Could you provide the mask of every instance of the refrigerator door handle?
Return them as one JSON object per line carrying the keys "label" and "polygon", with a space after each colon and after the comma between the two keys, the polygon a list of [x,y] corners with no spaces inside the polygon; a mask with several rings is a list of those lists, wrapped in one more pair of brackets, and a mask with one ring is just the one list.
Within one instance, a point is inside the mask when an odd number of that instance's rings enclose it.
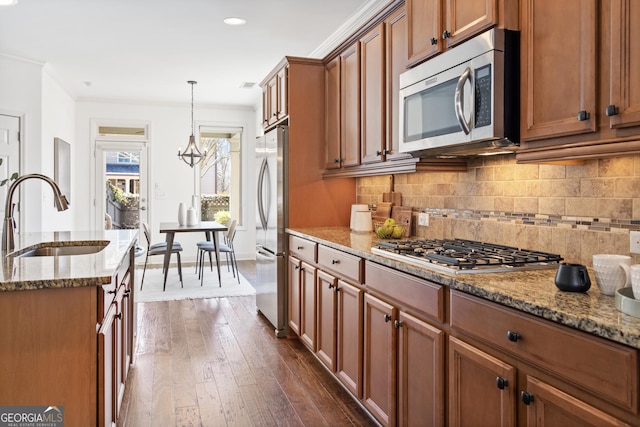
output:
{"label": "refrigerator door handle", "polygon": [[259,171],[258,182],[258,190],[257,195],[258,211],[262,227],[265,231],[267,228],[267,218],[264,209],[264,190],[265,192],[264,183],[264,179],[267,172],[268,165],[266,157],[265,159],[264,157]]}

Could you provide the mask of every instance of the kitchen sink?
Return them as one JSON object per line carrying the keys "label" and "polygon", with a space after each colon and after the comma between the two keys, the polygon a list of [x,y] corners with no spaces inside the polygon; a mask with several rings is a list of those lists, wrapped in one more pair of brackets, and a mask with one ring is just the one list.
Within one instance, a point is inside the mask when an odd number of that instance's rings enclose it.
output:
{"label": "kitchen sink", "polygon": [[16,257],[30,257],[53,256],[67,256],[93,254],[102,251],[109,243],[109,241],[77,241],[73,242],[49,242],[37,244],[13,253],[8,254],[7,256]]}

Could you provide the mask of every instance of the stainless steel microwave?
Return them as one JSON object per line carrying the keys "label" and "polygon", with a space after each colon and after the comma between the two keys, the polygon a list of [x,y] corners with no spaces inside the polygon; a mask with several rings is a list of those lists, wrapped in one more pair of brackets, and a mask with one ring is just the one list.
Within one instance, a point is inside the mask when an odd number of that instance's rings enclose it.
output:
{"label": "stainless steel microwave", "polygon": [[519,84],[519,32],[501,29],[491,29],[405,72],[400,75],[400,107],[399,111],[400,135],[400,152],[408,152],[417,157],[460,156],[509,152],[517,148],[519,144],[520,89]]}

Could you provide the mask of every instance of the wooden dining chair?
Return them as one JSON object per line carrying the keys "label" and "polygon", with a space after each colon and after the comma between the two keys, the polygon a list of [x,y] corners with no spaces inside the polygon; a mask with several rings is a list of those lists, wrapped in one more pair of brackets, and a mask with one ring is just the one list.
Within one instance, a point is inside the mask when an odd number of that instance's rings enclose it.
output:
{"label": "wooden dining chair", "polygon": [[[149,256],[160,255],[165,255],[167,248],[167,243],[165,242],[151,243],[151,233],[148,225],[146,222],[142,222],[143,230],[147,243],[147,248],[145,261],[141,283],[140,290],[142,290],[145,276],[148,259]],[[183,288],[182,268],[181,263],[181,255],[180,253],[183,249],[180,243],[174,241],[172,247],[171,252],[177,254],[177,263],[179,276],[181,284]],[[163,286],[163,291],[165,291],[166,283]],[[164,274],[164,267],[163,272]]]}
{"label": "wooden dining chair", "polygon": [[[228,230],[224,237],[224,242],[219,242],[219,253],[225,253],[228,270],[230,266],[234,276],[240,284],[240,280],[233,243],[236,234],[237,220],[231,219],[227,222]],[[202,286],[203,282],[203,273],[205,253],[208,253],[211,270],[213,265],[212,258],[212,253],[216,250],[212,241],[202,241],[197,243],[198,254],[197,255],[196,267]]]}

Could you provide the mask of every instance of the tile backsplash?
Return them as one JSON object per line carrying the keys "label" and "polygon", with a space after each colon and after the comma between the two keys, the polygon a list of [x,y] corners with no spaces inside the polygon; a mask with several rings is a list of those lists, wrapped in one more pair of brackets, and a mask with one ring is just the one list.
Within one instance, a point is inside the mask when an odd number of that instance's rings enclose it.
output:
{"label": "tile backsplash", "polygon": [[[562,254],[565,261],[591,265],[592,255],[596,253],[629,254],[629,230],[640,230],[640,156],[590,160],[575,165],[537,164],[516,164],[514,154],[470,159],[467,172],[421,172],[393,176],[394,190],[402,193],[403,205],[412,207],[414,215],[413,235],[436,238],[466,238]],[[359,178],[357,184],[357,203],[375,204],[382,201],[382,193],[390,191],[391,175]],[[416,225],[418,212],[430,213],[430,225],[426,227]],[[635,263],[640,262],[640,255],[632,255]]]}

